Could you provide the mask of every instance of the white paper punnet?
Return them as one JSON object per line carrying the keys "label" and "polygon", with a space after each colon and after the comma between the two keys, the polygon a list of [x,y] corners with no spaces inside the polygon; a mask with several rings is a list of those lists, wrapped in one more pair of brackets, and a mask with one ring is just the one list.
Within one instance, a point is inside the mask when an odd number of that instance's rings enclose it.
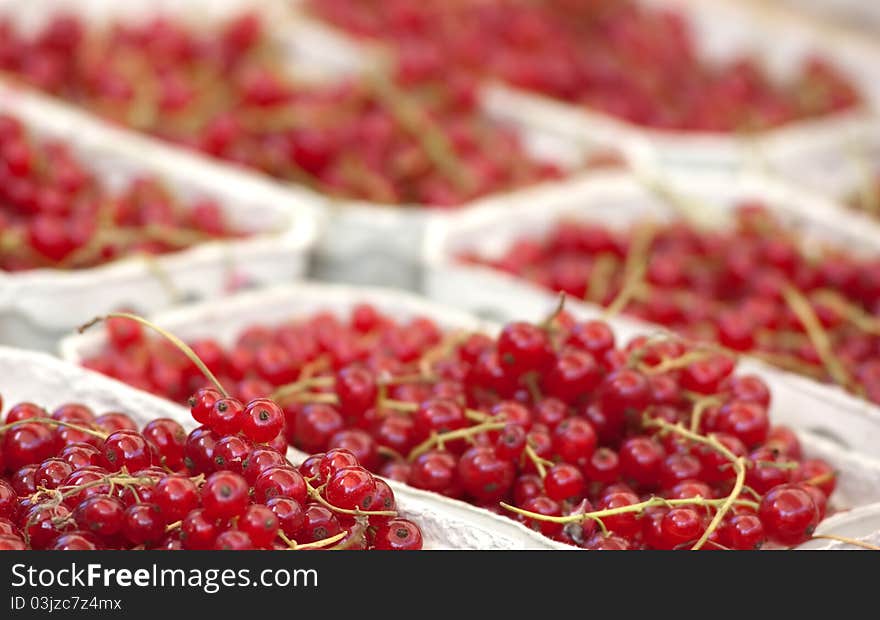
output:
{"label": "white paper punnet", "polygon": [[[488,206],[431,228],[425,248],[425,286],[428,297],[492,318],[503,320],[518,318],[537,320],[547,315],[558,304],[558,296],[523,279],[486,267],[461,263],[455,257],[464,250],[474,250],[487,257],[499,257],[514,240],[523,236],[541,238],[564,216],[585,221],[594,221],[621,229],[645,219],[663,220],[676,216],[676,211],[631,175],[605,173],[583,183],[579,190],[562,192],[538,205],[520,203],[504,207]],[[880,254],[880,236],[875,223],[860,217],[841,213],[833,204],[754,176],[667,176],[668,186],[688,200],[698,200],[701,215],[708,220],[724,222],[741,199],[760,198],[780,218],[813,242],[833,242],[855,252]],[[841,390],[749,359],[740,363],[741,372],[757,372],[769,382],[774,393],[773,419],[829,437],[843,446],[880,458],[880,408]],[[659,328],[623,316],[609,321],[624,339]],[[601,308],[569,298],[567,308],[581,316],[602,317]]]}
{"label": "white paper punnet", "polygon": [[[0,346],[0,391],[6,404],[28,401],[50,408],[69,402],[83,403],[99,413],[117,411],[129,414],[141,427],[152,419],[163,417],[175,419],[190,431],[196,425],[186,409],[93,372],[69,364],[43,353],[27,352]],[[493,515],[432,494],[393,485],[401,515],[417,522],[422,530],[426,549],[558,549],[569,548],[545,538],[514,521]]]}
{"label": "white paper punnet", "polygon": [[84,119],[82,115],[37,94],[0,83],[0,112],[15,115],[38,139],[61,139],[91,171],[112,190],[119,190],[134,177],[151,176],[159,179],[185,201],[206,197],[216,201],[234,229],[251,233],[248,238],[217,241],[200,244],[176,253],[151,257],[131,257],[88,269],[72,270],[38,269],[14,273],[0,273],[0,343],[49,349],[61,334],[98,314],[126,306],[143,313],[154,312],[181,299],[217,297],[235,280],[254,286],[302,277],[307,267],[307,256],[316,240],[320,214],[311,203],[298,200],[294,194],[215,168],[203,167],[176,153],[158,153],[129,138],[127,133]]}
{"label": "white paper punnet", "polygon": [[[832,148],[839,148],[836,138],[850,131],[861,131],[872,115],[865,109],[794,122],[750,136],[736,136],[732,134],[650,129],[538,94],[496,83],[486,84],[482,99],[488,111],[496,117],[523,126],[554,134],[583,145],[620,147],[645,165],[676,169],[737,169],[758,167],[776,149],[803,148],[813,153],[817,144],[832,144]],[[869,40],[820,27],[789,12],[765,11],[737,0],[641,0],[641,4],[678,11],[686,16],[701,56],[709,62],[731,60],[746,55],[756,56],[772,77],[783,79],[795,71],[803,59],[815,53],[829,60],[854,82],[867,99],[867,108],[876,110],[880,101],[880,47]],[[365,64],[376,44],[363,43],[310,16],[301,5],[296,22],[302,38],[314,43],[308,52],[318,61],[334,66],[352,67]]]}
{"label": "white paper punnet", "polygon": [[[256,194],[274,193],[282,204],[309,205],[324,216],[326,234],[321,235],[315,249],[314,275],[321,279],[385,285],[414,289],[418,287],[420,274],[418,260],[425,230],[431,221],[447,217],[449,212],[416,205],[390,205],[357,200],[334,199],[302,186],[284,182],[195,152],[183,151],[155,138],[122,128],[112,127],[113,134],[153,160],[173,162],[190,176],[197,174],[215,178],[222,187],[236,181],[250,184]],[[88,24],[100,26],[115,20],[133,20],[152,15],[162,15],[184,20],[196,27],[210,27],[246,9],[256,10],[270,27],[267,32],[282,51],[281,65],[300,79],[321,81],[370,67],[360,47],[319,28],[302,28],[299,21],[289,18],[287,2],[282,0],[256,3],[245,0],[194,0],[186,3],[143,0],[120,2],[113,0],[32,0],[20,11],[18,1],[0,0],[0,16],[9,17],[26,30],[35,30],[55,13],[66,12],[81,16]],[[565,167],[577,166],[593,151],[614,147],[626,160],[640,160],[645,158],[629,151],[634,146],[626,144],[597,144],[592,147],[574,144],[563,136],[529,127],[517,125],[525,147],[529,154]],[[76,127],[94,126],[105,131],[110,126],[99,118],[57,100],[54,107],[76,116]],[[489,200],[504,200],[509,196],[538,196],[549,183],[492,195]]]}
{"label": "white paper punnet", "polygon": [[[225,303],[222,310],[209,304],[193,305],[152,317],[157,323],[185,340],[210,335],[222,342],[230,343],[244,327],[254,324],[272,325],[299,316],[305,316],[319,310],[328,310],[346,317],[354,304],[369,302],[383,312],[400,319],[426,316],[445,329],[480,330],[495,334],[500,327],[453,309],[431,303],[410,294],[382,289],[304,283],[241,294]],[[392,482],[396,495],[412,514],[420,514],[423,529],[444,537],[448,544],[470,548],[532,548],[536,546],[571,549],[536,535],[512,520],[462,502],[413,488],[405,484]],[[835,443],[803,429],[795,423],[802,446],[807,455],[827,460],[840,473],[832,504],[837,510],[880,501],[880,461],[843,449]],[[64,339],[60,346],[62,357],[77,364],[101,350],[106,343],[106,334],[102,328]],[[291,449],[288,454],[292,461],[298,462],[306,457],[302,452]],[[456,525],[444,520],[447,514],[455,514]]]}

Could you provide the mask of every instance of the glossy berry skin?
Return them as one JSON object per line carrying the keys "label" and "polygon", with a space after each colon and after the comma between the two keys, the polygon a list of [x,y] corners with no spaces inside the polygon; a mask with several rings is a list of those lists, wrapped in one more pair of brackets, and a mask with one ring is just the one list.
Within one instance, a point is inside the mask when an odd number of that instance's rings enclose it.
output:
{"label": "glossy berry skin", "polygon": [[512,463],[499,458],[493,449],[488,447],[474,447],[465,452],[459,461],[458,468],[458,477],[463,489],[470,495],[480,502],[490,503],[499,501],[511,489],[515,475],[515,471]]}
{"label": "glossy berry skin", "polygon": [[325,491],[327,501],[333,506],[347,510],[359,509],[364,510],[374,510],[373,505],[377,491],[375,482],[372,475],[366,470],[360,467],[346,467],[335,472],[328,481]]}
{"label": "glossy berry skin", "polygon": [[368,369],[361,365],[353,365],[341,369],[336,375],[336,392],[340,402],[339,409],[343,416],[352,419],[358,419],[375,403],[378,390],[374,376]]}
{"label": "glossy berry skin", "polygon": [[205,516],[212,519],[229,519],[241,515],[245,510],[248,504],[249,494],[249,487],[245,479],[240,475],[230,471],[219,471],[208,477],[200,491],[201,501],[205,512]]}
{"label": "glossy berry skin", "polygon": [[544,481],[547,496],[554,500],[559,502],[578,498],[583,492],[585,487],[584,478],[579,469],[572,465],[565,463],[560,463],[548,469]]}
{"label": "glossy berry skin", "polygon": [[270,441],[280,433],[284,424],[284,414],[281,408],[271,400],[263,398],[259,398],[248,403],[243,412],[241,424],[241,432],[255,443],[264,443]]}
{"label": "glossy berry skin", "polygon": [[21,537],[9,534],[0,534],[0,551],[4,551],[8,550],[13,551],[23,551],[27,549],[25,542]]}
{"label": "glossy berry skin", "polygon": [[265,505],[257,504],[250,505],[238,521],[238,528],[249,536],[251,541],[255,547],[262,548],[266,547],[276,538],[279,528],[279,520],[275,513]]}
{"label": "glossy berry skin", "polygon": [[179,469],[183,463],[184,451],[186,443],[187,434],[181,425],[176,421],[166,418],[160,418],[149,422],[143,429],[143,435],[153,450],[157,463],[173,470]]}
{"label": "glossy berry skin", "polygon": [[543,381],[544,393],[568,403],[573,403],[579,399],[589,395],[598,385],[602,378],[601,368],[592,355],[584,351],[572,348],[561,351]]}
{"label": "glossy berry skin", "polygon": [[[562,512],[560,504],[545,495],[538,495],[525,501],[519,506],[525,510],[534,513],[546,516],[561,516]],[[527,526],[534,530],[539,531],[546,536],[551,537],[556,537],[563,531],[563,525],[558,523],[522,516],[518,518],[524,522]]]}
{"label": "glossy berry skin", "polygon": [[253,488],[253,497],[258,502],[265,503],[276,497],[286,497],[295,500],[301,503],[305,503],[307,496],[307,491],[304,478],[298,471],[288,466],[276,466],[266,470],[256,478]]}
{"label": "glossy berry skin", "polygon": [[408,520],[400,518],[396,518],[389,521],[379,528],[376,532],[373,543],[375,549],[384,550],[421,550],[423,547],[423,541],[420,529],[415,524]]}
{"label": "glossy berry skin", "polygon": [[155,504],[139,503],[126,508],[123,518],[122,532],[128,542],[134,545],[145,545],[150,546],[161,540],[165,533],[166,520],[159,506]]}
{"label": "glossy berry skin", "polygon": [[[628,538],[635,535],[640,529],[641,525],[638,518],[635,513],[620,513],[620,514],[609,516],[603,520],[607,529],[621,537]],[[631,493],[621,492],[616,492],[608,495],[602,499],[598,508],[601,510],[618,508],[631,505],[639,502],[639,497]]]}
{"label": "glossy berry skin", "polygon": [[526,446],[527,440],[527,432],[524,427],[518,424],[508,424],[500,432],[495,442],[495,450],[498,457],[505,460],[516,461],[520,458]]}
{"label": "glossy berry skin", "polygon": [[212,430],[205,425],[196,429],[189,434],[184,449],[184,463],[188,471],[192,473],[206,473],[214,471],[213,452],[214,448],[220,437]]}
{"label": "glossy berry skin", "polygon": [[244,462],[254,449],[253,443],[246,437],[239,435],[232,435],[221,438],[214,446],[212,454],[215,470],[229,470],[239,474],[243,473],[242,467]]}
{"label": "glossy berry skin", "polygon": [[214,541],[214,550],[227,551],[239,551],[256,549],[255,545],[246,532],[238,530],[228,530],[219,534]]}
{"label": "glossy berry skin", "polygon": [[626,478],[632,479],[640,485],[647,487],[657,486],[660,468],[665,455],[662,446],[652,439],[645,437],[636,437],[623,442],[619,454],[622,475]]}
{"label": "glossy berry skin", "polygon": [[222,399],[222,394],[214,388],[206,387],[198,390],[189,400],[189,404],[192,417],[198,422],[203,425],[209,424],[211,412],[216,402]]}
{"label": "glossy berry skin", "polygon": [[207,425],[216,433],[221,436],[228,435],[233,435],[237,433],[241,430],[243,421],[244,408],[239,400],[228,398],[221,398],[215,402],[210,412]]}
{"label": "glossy berry skin", "polygon": [[296,542],[314,542],[328,538],[340,533],[342,529],[335,514],[324,506],[317,504],[309,504],[305,506],[304,522],[300,532],[300,538]]}
{"label": "glossy berry skin", "polygon": [[759,506],[758,515],[764,527],[767,537],[771,540],[784,545],[793,546],[805,541],[811,536],[819,520],[818,511],[813,499],[808,492],[796,485],[790,484],[785,484],[776,487],[767,492],[762,499]]}
{"label": "glossy berry skin", "polygon": [[273,497],[265,505],[275,516],[278,522],[279,528],[287,537],[293,540],[297,539],[301,530],[305,523],[305,512],[301,504],[295,500],[283,497]]}
{"label": "glossy berry skin", "polygon": [[467,423],[463,409],[456,403],[448,399],[433,399],[420,404],[413,416],[414,439],[420,442],[427,438],[432,432],[443,433],[466,427]]}
{"label": "glossy berry skin", "polygon": [[321,456],[318,464],[319,480],[322,482],[328,482],[333,475],[339,470],[350,467],[357,467],[359,463],[355,454],[348,450],[336,448],[329,450]]}
{"label": "glossy berry skin", "polygon": [[498,358],[507,375],[518,377],[528,372],[541,370],[548,365],[552,358],[549,340],[547,333],[535,325],[522,322],[515,322],[505,326],[498,339],[497,348]]}
{"label": "glossy berry skin", "polygon": [[3,433],[3,455],[6,467],[10,470],[16,470],[26,465],[38,463],[53,455],[54,449],[54,434],[48,426],[36,423],[25,423],[14,426]]}
{"label": "glossy berry skin", "polygon": [[98,545],[94,539],[89,537],[87,533],[74,532],[70,532],[60,535],[52,544],[50,549],[54,551],[89,551],[99,549]]}
{"label": "glossy berry skin", "polygon": [[760,518],[754,514],[739,514],[727,518],[719,531],[722,544],[731,549],[740,550],[754,550],[762,547],[766,539],[763,524]]}
{"label": "glossy berry skin", "polygon": [[561,422],[553,432],[553,450],[562,460],[582,467],[592,455],[596,448],[597,442],[597,436],[591,424],[585,419],[578,417],[572,417]]}
{"label": "glossy berry skin", "polygon": [[199,491],[195,483],[187,477],[180,475],[171,475],[162,478],[155,487],[152,499],[158,505],[165,520],[170,523],[180,520],[199,505],[200,497]]}
{"label": "glossy berry skin", "polygon": [[263,472],[272,467],[285,465],[286,461],[283,455],[273,449],[258,447],[252,450],[241,462],[241,472],[245,477],[249,484],[253,485],[256,480]]}
{"label": "glossy berry skin", "polygon": [[660,524],[661,541],[663,549],[675,549],[688,543],[695,543],[705,531],[705,521],[697,508],[689,507],[677,507],[671,509],[664,515]]}
{"label": "glossy berry skin", "polygon": [[124,468],[132,472],[152,466],[152,450],[143,435],[134,431],[122,430],[112,433],[104,442],[102,451],[109,470],[118,471]]}
{"label": "glossy berry skin", "polygon": [[124,523],[124,507],[120,501],[114,497],[97,495],[83,499],[73,512],[73,517],[81,529],[91,532],[101,537],[109,537],[121,531]]}
{"label": "glossy berry skin", "polygon": [[409,484],[417,488],[433,491],[451,497],[455,497],[460,494],[457,476],[457,458],[451,453],[447,451],[432,450],[418,456],[411,466],[407,480]]}
{"label": "glossy berry skin", "polygon": [[0,477],[0,518],[9,519],[13,519],[17,510],[17,501],[18,497],[12,485]]}
{"label": "glossy berry skin", "polygon": [[40,463],[34,473],[34,484],[38,487],[43,487],[49,489],[56,489],[73,471],[73,467],[65,461],[59,458],[51,458]]}
{"label": "glossy berry skin", "polygon": [[182,521],[181,528],[181,541],[184,549],[193,550],[205,550],[213,548],[215,539],[220,531],[216,524],[216,520],[209,518],[202,509],[197,509],[189,512]]}

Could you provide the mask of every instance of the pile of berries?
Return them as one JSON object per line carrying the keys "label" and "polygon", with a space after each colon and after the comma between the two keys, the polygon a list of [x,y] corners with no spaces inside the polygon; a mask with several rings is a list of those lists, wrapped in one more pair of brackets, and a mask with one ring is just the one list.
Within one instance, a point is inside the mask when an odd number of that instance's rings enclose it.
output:
{"label": "pile of berries", "polygon": [[234,236],[219,206],[211,200],[203,199],[184,204],[158,180],[153,178],[136,179],[121,190],[113,190],[90,172],[86,164],[61,141],[37,141],[14,117],[0,115],[0,270],[17,271],[39,268],[77,269],[89,267],[138,253],[158,254],[182,249],[201,242]]}
{"label": "pile of berries", "polygon": [[396,53],[401,77],[409,81],[434,80],[450,75],[500,79],[515,86],[588,107],[643,126],[665,129],[725,132],[762,130],[800,119],[821,116],[859,105],[862,98],[851,81],[825,60],[817,57],[806,59],[799,72],[783,84],[772,78],[757,59],[748,55],[726,62],[710,62],[702,58],[685,16],[672,10],[646,6],[636,0],[612,0],[531,2],[520,0],[468,0],[453,2],[423,2],[419,0],[310,0],[308,6],[317,16],[353,34],[390,44]]}
{"label": "pile of berries", "polygon": [[0,24],[0,69],[16,75],[29,84],[87,108],[114,121],[228,161],[260,170],[277,178],[306,184],[326,194],[392,204],[455,205],[488,193],[514,188],[560,176],[558,167],[529,158],[514,133],[487,120],[478,110],[474,82],[464,76],[409,89],[383,76],[321,84],[298,81],[278,64],[284,53],[263,32],[259,19],[248,13],[215,30],[200,32],[164,18],[131,25],[115,25],[106,30],[88,30],[76,18],[59,15],[34,36],[21,36],[10,23]]}
{"label": "pile of berries", "polygon": [[0,435],[0,549],[90,550],[95,549],[208,549],[231,550],[260,549],[420,549],[423,541],[417,524],[397,516],[394,495],[387,483],[366,471],[349,450],[333,450],[313,456],[296,469],[285,458],[282,410],[270,400],[257,399],[245,404],[207,388],[193,396],[192,415],[204,424],[188,434],[178,422],[165,418],[152,420],[140,431],[128,415],[114,412],[96,416],[85,404],[67,403],[49,413],[33,403],[19,403],[8,410]]}
{"label": "pile of berries", "polygon": [[[620,348],[609,325],[598,321],[578,322],[561,310],[541,325],[510,323],[495,338],[479,333],[444,333],[428,319],[418,318],[402,324],[362,304],[345,320],[324,313],[271,328],[256,325],[243,331],[229,350],[210,340],[193,343],[208,366],[222,376],[240,378],[239,391],[271,396],[283,409],[286,439],[306,452],[349,450],[363,466],[381,475],[512,516],[552,538],[587,549],[715,547],[745,550],[767,544],[794,545],[807,539],[824,514],[837,477],[826,461],[803,458],[797,437],[787,427],[771,426],[768,414],[772,394],[759,377],[734,374],[735,359],[715,350],[669,338],[640,338]],[[147,339],[134,322],[114,317],[107,349],[86,365],[121,377],[133,367],[147,369],[165,361],[166,350]],[[194,415],[205,424],[241,414],[222,414],[198,404],[219,397],[210,387],[198,391]]]}
{"label": "pile of berries", "polygon": [[880,402],[880,267],[877,257],[860,257],[841,248],[805,248],[795,231],[783,225],[759,203],[747,203],[738,208],[732,226],[711,231],[682,221],[661,225],[644,225],[616,231],[597,223],[562,221],[543,239],[526,238],[515,241],[501,257],[462,256],[463,260],[486,264],[553,290],[620,310],[637,317],[672,328],[690,338],[713,342],[735,352],[748,352],[782,368],[836,384],[874,402]]}

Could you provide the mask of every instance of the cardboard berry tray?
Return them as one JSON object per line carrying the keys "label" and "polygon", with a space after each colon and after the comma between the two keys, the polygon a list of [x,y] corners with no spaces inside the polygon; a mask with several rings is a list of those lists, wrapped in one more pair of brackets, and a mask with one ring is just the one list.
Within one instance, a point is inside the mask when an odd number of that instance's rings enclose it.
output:
{"label": "cardboard berry tray", "polygon": [[[202,167],[207,175],[232,183],[232,179],[246,179],[255,184],[263,183],[268,189],[264,192],[281,191],[279,203],[306,202],[319,210],[326,219],[326,234],[321,235],[315,248],[315,275],[323,279],[390,285],[407,288],[417,288],[420,275],[417,262],[424,232],[431,220],[447,218],[449,211],[418,204],[396,205],[331,197],[300,185],[284,181],[189,150],[185,151],[148,135],[117,127],[142,154],[150,153],[153,159],[173,161],[192,172]],[[277,58],[279,66],[302,80],[333,80],[374,66],[368,62],[334,62],[338,40],[332,40],[328,51],[318,34],[299,30],[288,14],[290,7],[287,2],[256,2],[244,0],[197,1],[185,3],[137,1],[123,3],[101,0],[78,2],[67,0],[34,0],[21,10],[12,2],[0,2],[0,18],[5,17],[26,32],[37,28],[49,18],[60,13],[79,15],[89,25],[100,26],[112,21],[136,22],[160,15],[198,28],[209,28],[244,11],[255,11],[267,25],[267,32],[283,51]],[[623,160],[635,160],[634,145],[611,141],[580,146],[552,133],[516,125],[525,153],[564,168],[575,168],[593,153],[608,154],[610,146]],[[539,197],[544,188],[557,182],[546,182],[487,196],[489,200],[515,195]],[[81,110],[78,123],[106,127],[107,123],[94,114]],[[60,109],[74,110],[73,105],[55,99]],[[357,47],[349,47],[348,60],[357,59]],[[467,210],[471,202],[455,209]]]}
{"label": "cardboard berry tray", "polygon": [[[776,128],[752,134],[719,133],[706,131],[683,131],[648,128],[543,95],[502,84],[486,82],[483,95],[486,109],[499,118],[543,130],[585,144],[628,145],[635,156],[645,156],[647,164],[673,168],[734,169],[753,167],[776,149],[796,145],[805,148],[846,131],[862,127],[880,102],[877,67],[880,49],[866,37],[857,37],[820,27],[811,20],[801,19],[793,12],[762,10],[752,4],[728,0],[640,0],[648,8],[670,9],[685,16],[691,28],[699,53],[709,62],[734,59],[744,55],[756,56],[771,76],[785,77],[806,57],[817,54],[839,68],[863,94],[866,106],[821,117],[791,122]],[[309,12],[303,0],[298,0],[298,23],[311,52],[331,64],[349,66],[365,53],[353,51],[358,45],[368,50],[377,46],[358,42],[336,27],[319,20]]]}
{"label": "cardboard berry tray", "polygon": [[[197,425],[185,408],[96,373],[76,366],[45,354],[0,346],[0,373],[3,377],[0,392],[8,405],[26,401],[52,408],[68,402],[82,403],[97,411],[118,411],[126,413],[141,427],[151,420],[162,417],[175,419],[189,431]],[[421,528],[426,549],[553,549],[566,547],[541,536],[517,523],[430,493],[393,485],[401,515],[416,522]],[[303,456],[291,451],[289,458],[302,460]]]}
{"label": "cardboard berry tray", "polygon": [[[304,283],[240,294],[220,306],[203,303],[183,307],[151,317],[154,322],[185,340],[209,336],[224,344],[231,343],[245,327],[255,324],[272,325],[299,315],[306,316],[317,311],[326,311],[345,317],[357,303],[369,303],[381,312],[400,319],[421,316],[434,320],[441,329],[479,331],[490,334],[497,333],[499,325],[481,321],[463,312],[429,302],[411,294],[383,289]],[[840,474],[831,503],[835,511],[880,501],[880,460],[856,452],[814,432],[813,417],[828,418],[841,414],[818,396],[807,395],[799,402],[792,402],[785,394],[787,387],[778,375],[761,368],[755,370],[773,391],[772,418],[789,425],[796,431],[806,457],[825,459]],[[400,498],[409,498],[436,499],[437,506],[446,506],[467,521],[468,527],[448,534],[467,546],[474,543],[471,521],[498,533],[499,541],[494,544],[510,547],[527,539],[516,540],[501,532],[520,532],[518,527],[511,529],[511,520],[464,502],[415,489],[403,483],[390,482]],[[60,344],[60,353],[65,360],[77,364],[101,351],[107,342],[106,329],[102,328],[65,338]],[[637,333],[624,323],[611,322],[622,343]],[[294,461],[301,461],[306,455],[291,448]],[[432,526],[423,524],[423,530],[428,531]]]}
{"label": "cardboard berry tray", "polygon": [[[558,304],[558,296],[548,289],[490,267],[458,260],[459,254],[472,249],[483,256],[499,258],[517,238],[540,238],[563,217],[605,225],[613,229],[624,229],[642,220],[664,221],[680,213],[683,207],[706,222],[724,222],[738,203],[745,199],[759,199],[784,223],[798,231],[809,244],[833,243],[856,252],[877,253],[880,245],[876,224],[859,216],[841,212],[833,204],[757,176],[690,176],[686,178],[666,177],[663,188],[674,193],[677,208],[636,177],[624,174],[609,174],[584,182],[578,191],[561,193],[539,205],[524,203],[502,207],[492,206],[463,215],[457,220],[435,226],[429,233],[425,249],[425,293],[432,299],[499,320],[540,320]],[[880,408],[835,386],[827,385],[746,357],[740,367],[764,376],[773,385],[774,418],[833,438],[844,447],[880,457]],[[647,331],[655,333],[658,327],[623,315],[612,318],[611,323],[628,337]],[[602,317],[604,309],[569,296],[565,306],[578,316]]]}
{"label": "cardboard berry tray", "polygon": [[173,253],[146,257],[130,256],[88,268],[69,270],[43,268],[0,273],[0,343],[48,349],[60,335],[97,314],[127,306],[142,312],[153,312],[184,299],[215,297],[240,287],[294,279],[305,273],[307,257],[317,235],[319,215],[314,207],[274,188],[208,168],[194,166],[170,153],[155,153],[130,140],[125,132],[89,121],[77,113],[36,94],[0,84],[0,114],[8,114],[20,120],[28,132],[42,140],[57,140],[69,146],[73,154],[108,188],[118,188],[139,177],[156,178],[184,202],[205,198],[216,202],[232,227],[248,236],[201,243]]}

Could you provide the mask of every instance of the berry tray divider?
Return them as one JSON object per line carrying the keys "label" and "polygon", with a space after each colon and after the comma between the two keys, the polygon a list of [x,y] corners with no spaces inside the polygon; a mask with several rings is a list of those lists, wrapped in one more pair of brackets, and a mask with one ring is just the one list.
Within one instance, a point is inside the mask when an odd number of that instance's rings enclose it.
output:
{"label": "berry tray divider", "polygon": [[51,269],[38,269],[15,273],[0,273],[0,342],[33,348],[49,349],[61,334],[100,313],[126,305],[146,313],[166,307],[183,298],[215,297],[225,294],[234,277],[244,286],[294,280],[306,272],[308,255],[317,238],[321,214],[312,203],[249,178],[198,165],[173,150],[155,152],[127,132],[103,123],[95,123],[79,112],[36,93],[0,83],[0,111],[18,117],[30,132],[42,139],[61,139],[87,164],[87,168],[112,189],[143,174],[158,178],[184,199],[206,197],[216,201],[234,228],[252,233],[252,237],[208,242],[178,252],[149,258],[129,257],[87,269],[67,271]]}
{"label": "berry tray divider", "polygon": [[[817,52],[841,68],[866,96],[868,109],[856,109],[820,118],[800,121],[752,135],[650,129],[536,93],[491,81],[484,85],[482,101],[487,112],[500,120],[560,137],[581,145],[618,146],[632,162],[672,170],[724,170],[763,169],[776,150],[803,149],[813,152],[816,144],[840,150],[839,136],[862,131],[880,107],[880,45],[866,37],[856,36],[844,31],[826,28],[792,11],[767,11],[751,3],[734,0],[639,0],[643,5],[680,12],[689,19],[697,45],[709,61],[734,57],[751,51],[761,58],[772,74],[784,74],[808,53]],[[343,31],[312,16],[302,6],[302,0],[294,0],[296,24],[303,44],[317,61],[348,68],[362,64],[380,46],[360,42]]]}
{"label": "berry tray divider", "polygon": [[[311,276],[322,280],[370,284],[417,290],[422,276],[418,260],[424,235],[431,222],[449,217],[448,210],[427,208],[423,205],[391,205],[359,200],[334,198],[297,184],[277,180],[255,171],[221,161],[200,153],[181,149],[154,137],[114,125],[113,129],[142,154],[156,161],[170,161],[226,183],[237,177],[276,193],[280,204],[296,203],[310,206],[320,214],[322,225],[314,250]],[[271,27],[267,31],[284,51],[283,64],[302,79],[325,80],[367,70],[375,66],[375,56],[365,54],[362,47],[304,22],[291,9],[290,0],[269,0],[259,3],[252,0],[191,0],[184,5],[171,1],[129,0],[124,3],[107,0],[30,0],[25,11],[19,12],[15,0],[0,0],[0,17],[9,17],[25,28],[35,28],[60,10],[80,16],[89,24],[99,25],[115,19],[135,19],[153,15],[166,15],[203,26],[230,17],[242,10],[255,10]],[[647,157],[640,149],[640,143],[615,140],[593,140],[577,144],[562,136],[520,123],[508,123],[520,134],[525,152],[567,168],[575,167],[594,153],[608,153],[611,148],[627,162],[642,161]],[[458,207],[459,212],[487,200],[525,199],[539,200],[544,191],[562,184],[575,183],[590,172],[573,174],[569,180],[547,182],[488,196]],[[111,125],[99,117],[61,100],[51,100],[57,108],[78,115],[78,123],[103,128]]]}
{"label": "berry tray divider", "polygon": [[[255,322],[268,325],[277,324],[294,316],[323,311],[346,313],[358,303],[369,302],[382,312],[400,318],[426,316],[436,321],[441,328],[474,330],[487,329],[486,324],[463,312],[440,307],[412,294],[393,290],[305,282],[243,293],[229,298],[220,305],[208,303],[196,304],[157,314],[151,318],[156,324],[173,332],[184,340],[209,336],[224,344],[231,342],[240,330]],[[517,522],[466,503],[389,480],[405,517],[414,519],[421,527],[427,547],[461,549],[572,549],[572,547],[548,539]],[[72,370],[106,343],[106,331],[102,325],[93,330],[68,337],[60,342],[61,357],[70,364],[54,363]],[[134,391],[147,397],[150,402],[158,402],[189,430],[195,426],[187,409],[166,400],[125,386],[125,391]],[[309,455],[289,447],[288,458],[297,465]],[[82,373],[122,387],[119,382],[78,368]],[[0,370],[2,370],[2,351],[0,351]],[[880,464],[876,475],[880,480]]]}
{"label": "berry tray divider", "polygon": [[861,193],[866,183],[880,178],[880,117],[853,131],[835,135],[829,135],[809,144],[789,143],[773,152],[767,161],[768,173],[788,182],[821,194],[838,203],[848,213],[853,213],[852,209],[842,204]]}
{"label": "berry tray divider", "polygon": [[[677,212],[654,194],[634,175],[608,173],[585,181],[576,192],[560,192],[540,204],[487,205],[448,222],[436,224],[428,233],[423,258],[425,262],[425,294],[432,299],[499,321],[516,319],[541,320],[558,305],[558,295],[525,280],[491,268],[457,261],[456,254],[465,250],[477,250],[484,256],[499,256],[512,241],[521,236],[540,236],[564,215],[621,229],[645,219],[667,220]],[[841,212],[832,204],[784,185],[753,175],[715,175],[683,176],[669,175],[665,182],[681,196],[696,200],[702,215],[723,222],[738,202],[748,197],[765,200],[770,211],[809,240],[845,244],[850,250],[880,253],[880,234],[876,223],[859,216]],[[832,439],[842,446],[880,459],[880,408],[837,387],[820,383],[749,358],[740,361],[740,370],[759,374],[771,385],[773,393],[772,419]],[[609,321],[627,340],[638,333],[657,332],[658,326],[620,315]],[[603,308],[569,297],[565,307],[581,317],[602,318]]]}
{"label": "berry tray divider", "polygon": [[[420,315],[433,319],[443,329],[481,331],[495,335],[501,327],[448,306],[442,306],[411,294],[387,289],[311,283],[296,284],[240,294],[230,299],[220,307],[206,303],[192,305],[155,315],[152,320],[185,340],[211,336],[222,344],[230,342],[243,328],[255,322],[270,325],[295,316],[321,310],[344,313],[360,302],[371,303],[380,311],[402,319]],[[525,532],[534,533],[517,523],[467,503],[417,489],[403,483],[388,481],[403,504],[408,499],[414,510],[424,510],[419,516],[423,532],[442,532],[433,528],[439,522],[444,536],[467,538],[460,543],[470,548],[489,548],[471,537],[482,531],[495,532],[498,538],[493,544],[512,549],[532,540],[519,538]],[[840,474],[832,505],[838,510],[880,501],[880,460],[842,448],[836,443],[807,430],[799,420],[803,407],[793,410],[784,422],[792,425],[797,432],[806,455],[827,460]],[[77,364],[101,350],[107,341],[106,328],[99,326],[93,331],[70,336],[60,342],[59,351],[64,360]],[[617,336],[624,341],[645,330],[641,327],[612,320]],[[450,512],[462,520],[462,527],[446,531],[453,526],[433,519],[435,512],[440,515]],[[780,380],[771,373],[759,372],[777,396]],[[811,399],[807,406],[821,409],[825,416],[834,414],[833,407]],[[287,453],[294,463],[303,460],[307,455],[291,447]],[[780,419],[779,402],[770,412],[776,421]],[[561,545],[553,548],[571,548],[540,537],[543,544]]]}

